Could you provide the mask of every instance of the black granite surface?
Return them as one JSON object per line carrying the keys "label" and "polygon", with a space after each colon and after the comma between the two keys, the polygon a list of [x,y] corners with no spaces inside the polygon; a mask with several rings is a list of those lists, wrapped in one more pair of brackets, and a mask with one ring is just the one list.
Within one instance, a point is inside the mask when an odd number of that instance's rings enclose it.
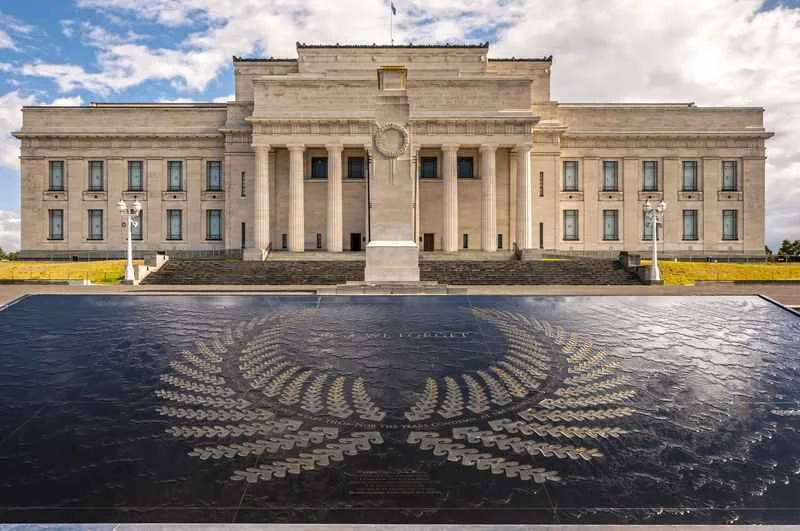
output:
{"label": "black granite surface", "polygon": [[387,297],[143,296],[32,296],[0,312],[0,522],[238,522],[551,523],[797,523],[800,514],[800,317],[757,297]]}

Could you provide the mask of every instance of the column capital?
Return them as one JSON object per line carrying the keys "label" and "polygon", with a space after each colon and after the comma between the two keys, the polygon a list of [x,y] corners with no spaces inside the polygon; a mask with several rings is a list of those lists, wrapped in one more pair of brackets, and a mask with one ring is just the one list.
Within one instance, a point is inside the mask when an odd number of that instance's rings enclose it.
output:
{"label": "column capital", "polygon": [[479,152],[483,153],[484,152],[494,152],[497,150],[498,146],[497,144],[481,144],[479,148]]}
{"label": "column capital", "polygon": [[459,144],[442,144],[440,149],[444,152],[454,151],[452,152],[454,152],[458,150],[460,146]]}
{"label": "column capital", "polygon": [[533,147],[532,143],[521,143],[523,144],[518,144],[514,146],[514,150],[518,152],[525,151],[531,151]]}
{"label": "column capital", "polygon": [[343,150],[343,145],[341,144],[325,144],[325,147],[328,152],[342,152]]}
{"label": "column capital", "polygon": [[251,146],[257,154],[258,153],[262,153],[260,154],[268,153],[271,149],[271,145],[267,144],[252,144]]}
{"label": "column capital", "polygon": [[306,146],[303,144],[287,144],[286,147],[290,152],[301,152],[305,151]]}

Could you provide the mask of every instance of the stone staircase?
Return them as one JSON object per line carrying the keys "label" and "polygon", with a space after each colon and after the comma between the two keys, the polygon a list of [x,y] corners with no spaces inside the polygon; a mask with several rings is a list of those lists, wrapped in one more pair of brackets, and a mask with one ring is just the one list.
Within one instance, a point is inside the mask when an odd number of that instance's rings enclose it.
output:
{"label": "stone staircase", "polygon": [[[635,274],[627,272],[616,260],[585,258],[559,261],[549,260],[527,261],[486,261],[446,260],[440,261],[420,260],[421,280],[446,285],[608,285],[642,284]],[[162,268],[145,279],[142,284],[166,284],[195,285],[206,284],[231,285],[335,285],[364,280],[364,262],[355,260],[333,261],[290,261],[286,260],[258,262],[216,261],[190,261],[170,260]]]}

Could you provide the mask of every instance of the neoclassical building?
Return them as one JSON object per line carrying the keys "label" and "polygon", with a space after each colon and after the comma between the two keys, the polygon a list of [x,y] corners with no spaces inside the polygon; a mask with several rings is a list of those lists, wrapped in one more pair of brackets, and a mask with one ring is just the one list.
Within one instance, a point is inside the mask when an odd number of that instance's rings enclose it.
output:
{"label": "neoclassical building", "polygon": [[23,127],[14,135],[21,140],[22,256],[114,255],[123,253],[126,236],[116,204],[121,199],[142,203],[141,222],[132,230],[137,253],[159,251],[170,253],[225,251],[260,260],[266,251],[360,251],[374,238],[414,241],[421,252],[528,248],[570,252],[646,250],[651,236],[642,208],[646,200],[667,202],[661,246],[667,254],[761,254],[764,248],[765,139],[762,108],[698,107],[690,103],[559,103],[550,97],[551,58],[490,58],[488,44],[462,46],[334,46],[297,44],[297,59],[234,59],[235,101],[218,104],[155,104],[96,103],[83,107],[23,107]]}

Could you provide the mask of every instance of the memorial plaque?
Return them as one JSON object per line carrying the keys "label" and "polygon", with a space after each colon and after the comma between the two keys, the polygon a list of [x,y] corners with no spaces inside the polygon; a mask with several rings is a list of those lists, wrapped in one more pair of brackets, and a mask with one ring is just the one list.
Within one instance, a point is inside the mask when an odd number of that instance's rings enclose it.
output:
{"label": "memorial plaque", "polygon": [[33,296],[0,311],[0,522],[162,522],[569,523],[789,523],[800,521],[800,317],[759,297],[364,297],[150,296]]}

